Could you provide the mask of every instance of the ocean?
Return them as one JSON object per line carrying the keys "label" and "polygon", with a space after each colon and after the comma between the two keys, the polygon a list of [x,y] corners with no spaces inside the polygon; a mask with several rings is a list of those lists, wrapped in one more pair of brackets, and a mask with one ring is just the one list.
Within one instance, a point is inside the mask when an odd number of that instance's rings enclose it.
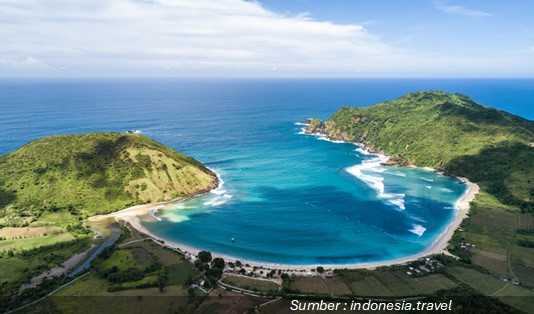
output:
{"label": "ocean", "polygon": [[160,221],[145,224],[157,236],[193,247],[253,261],[286,264],[350,264],[389,260],[419,253],[432,244],[454,219],[454,204],[467,188],[457,180],[437,175],[427,170],[380,166],[384,157],[370,154],[351,144],[331,142],[316,136],[304,135],[298,122],[310,117],[327,118],[341,106],[348,105],[361,107],[402,96],[407,92],[435,89],[466,94],[478,102],[530,119],[534,119],[534,80],[510,79],[61,79],[49,80],[37,79],[4,80],[0,81],[0,154],[8,153],[30,141],[46,135],[108,131],[141,130],[144,134],[202,162],[219,173],[224,184],[218,189],[198,198],[167,206],[156,214]]}

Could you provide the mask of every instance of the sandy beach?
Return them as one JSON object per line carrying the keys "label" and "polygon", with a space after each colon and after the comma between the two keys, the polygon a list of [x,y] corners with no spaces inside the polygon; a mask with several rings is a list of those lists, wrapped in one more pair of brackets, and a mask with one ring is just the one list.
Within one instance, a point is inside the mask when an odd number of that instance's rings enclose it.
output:
{"label": "sandy beach", "polygon": [[[228,261],[240,260],[243,264],[270,269],[284,269],[296,271],[309,270],[321,266],[327,269],[344,268],[358,269],[373,268],[398,264],[403,264],[430,255],[443,253],[447,253],[446,248],[455,231],[457,230],[463,220],[468,214],[470,202],[474,199],[479,190],[478,185],[469,181],[465,178],[457,178],[465,182],[467,188],[463,195],[458,200],[455,205],[455,219],[431,246],[424,251],[420,253],[392,260],[353,264],[315,265],[295,265],[260,262],[248,260],[215,252],[211,252],[214,257],[221,257]],[[190,247],[181,243],[166,240],[154,234],[142,225],[142,221],[156,221],[154,214],[160,208],[169,203],[178,202],[178,200],[169,202],[153,203],[133,206],[117,212],[106,215],[100,215],[89,218],[90,221],[98,221],[104,219],[113,218],[118,221],[124,221],[130,224],[131,227],[142,233],[171,248],[178,249],[186,254],[191,254],[196,255],[201,249]]]}

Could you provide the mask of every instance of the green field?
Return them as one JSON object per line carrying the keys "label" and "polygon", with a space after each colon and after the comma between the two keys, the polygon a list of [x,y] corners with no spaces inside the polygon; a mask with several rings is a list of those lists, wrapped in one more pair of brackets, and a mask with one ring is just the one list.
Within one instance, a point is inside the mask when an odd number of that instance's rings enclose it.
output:
{"label": "green field", "polygon": [[517,286],[511,285],[507,285],[502,289],[498,291],[493,295],[497,297],[503,302],[519,309],[527,313],[531,313],[533,310],[533,305],[532,301],[534,300],[534,292],[530,290]]}
{"label": "green field", "polygon": [[[413,277],[406,275],[403,271],[393,270],[369,271],[364,272],[356,270],[346,270],[337,278],[333,279],[342,281],[347,285],[354,296],[381,297],[402,297],[428,295],[443,289],[449,289],[459,286],[455,282],[441,274],[434,274],[418,277]],[[333,289],[332,293],[336,295],[343,295]]]}
{"label": "green field", "polygon": [[115,251],[109,258],[103,261],[99,267],[104,270],[111,269],[114,265],[120,270],[125,270],[132,267],[140,268],[133,256],[133,250],[127,249],[121,249]]}
{"label": "green field", "polygon": [[186,282],[189,276],[193,276],[194,272],[192,271],[192,267],[189,263],[184,261],[184,262],[173,264],[166,266],[167,275],[167,279],[166,283],[169,285],[184,285]]}
{"label": "green field", "polygon": [[119,291],[111,293],[106,291],[107,283],[102,279],[91,274],[80,279],[68,286],[64,288],[55,295],[35,305],[20,312],[21,313],[43,313],[43,311],[50,313],[184,313],[191,303],[191,299],[188,296],[187,289],[181,286],[169,286],[162,292],[157,288],[151,288],[127,290]]}
{"label": "green field", "polygon": [[501,280],[494,277],[490,275],[484,274],[473,269],[462,267],[452,267],[447,269],[447,272],[461,282],[477,290],[486,295],[490,295],[505,286],[505,283]]}
{"label": "green field", "polygon": [[248,290],[254,291],[265,292],[274,292],[278,291],[278,285],[273,282],[265,280],[254,279],[241,276],[228,275],[221,281],[230,285]]}
{"label": "green field", "polygon": [[507,255],[503,254],[495,253],[487,251],[483,251],[478,249],[472,249],[472,255],[471,260],[476,264],[502,277],[508,277],[511,275],[510,272]]}
{"label": "green field", "polygon": [[342,280],[336,277],[332,278],[327,278],[326,281],[327,285],[329,288],[332,295],[337,296],[347,296],[352,295],[352,292],[349,286]]}
{"label": "green field", "polygon": [[297,293],[309,294],[330,295],[330,290],[325,280],[321,277],[317,276],[311,277],[299,277],[291,280],[290,287],[293,290],[299,291]]}
{"label": "green field", "polygon": [[8,251],[9,249],[26,250],[31,250],[43,246],[52,245],[57,243],[73,241],[74,237],[70,233],[64,232],[65,233],[50,234],[38,237],[25,238],[13,240],[6,240],[0,241],[0,251]]}
{"label": "green field", "polygon": [[[108,312],[113,309],[119,312],[125,312],[154,311],[158,313],[181,313],[196,308],[204,298],[204,293],[198,290],[194,291],[196,296],[192,298],[184,284],[188,277],[196,278],[199,273],[179,254],[163,247],[151,241],[143,241],[116,248],[106,259],[96,261],[96,270],[82,277],[63,288],[52,296],[20,313],[39,313],[43,311],[53,313],[62,312],[91,313]],[[114,265],[120,270],[131,268],[138,268],[145,272],[143,278],[139,280],[112,284],[106,279],[101,277],[101,272],[112,268]],[[146,274],[145,268],[156,262],[161,263],[162,267],[166,267],[167,279],[162,290],[158,286],[160,269]],[[125,243],[141,237],[135,230],[129,236],[123,239],[121,243]],[[120,291],[109,291],[119,286]],[[153,286],[144,288],[136,288],[140,286]]]}
{"label": "green field", "polygon": [[[126,245],[120,248],[133,248],[137,247],[142,248],[157,258],[162,263],[167,266],[179,263],[185,260],[182,255],[172,250],[165,248],[151,240],[146,241],[138,242]],[[132,239],[128,239],[122,242],[126,243]],[[135,232],[133,235],[135,240]]]}

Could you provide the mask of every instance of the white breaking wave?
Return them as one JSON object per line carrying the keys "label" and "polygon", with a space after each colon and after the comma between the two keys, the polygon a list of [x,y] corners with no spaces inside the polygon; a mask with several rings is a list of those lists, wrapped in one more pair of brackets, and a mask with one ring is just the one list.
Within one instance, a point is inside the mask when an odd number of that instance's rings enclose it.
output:
{"label": "white breaking wave", "polygon": [[444,188],[439,189],[446,192],[450,192],[449,193],[454,191],[450,190],[452,189]]}
{"label": "white breaking wave", "polygon": [[447,207],[443,207],[443,209],[454,210],[455,210],[455,207],[445,206]]}
{"label": "white breaking wave", "polygon": [[317,139],[322,140],[334,143],[346,143],[346,142],[339,140],[332,140],[323,135],[317,137],[319,138]]}
{"label": "white breaking wave", "polygon": [[393,171],[395,172],[388,172],[388,174],[400,177],[406,177],[407,175],[408,174],[397,171]]}
{"label": "white breaking wave", "polygon": [[221,195],[225,194],[227,191],[223,189],[216,189],[210,192],[213,194],[220,195]]}
{"label": "white breaking wave", "polygon": [[414,224],[412,229],[408,230],[411,232],[419,236],[419,237],[422,236],[427,229],[424,227],[420,225],[416,224]]}
{"label": "white breaking wave", "polygon": [[[398,206],[401,210],[405,210],[405,207],[404,194],[384,194],[384,198],[386,198],[391,197],[387,200],[392,204]],[[393,198],[397,196],[400,196],[397,198]]]}
{"label": "white breaking wave", "polygon": [[157,206],[153,211],[152,209],[151,216],[154,218],[158,221],[161,221],[162,219],[156,216],[157,213],[159,209],[163,207],[164,206],[159,205],[161,206]]}
{"label": "white breaking wave", "polygon": [[431,189],[432,189],[432,186],[425,186],[426,188]]}
{"label": "white breaking wave", "polygon": [[234,196],[230,194],[229,195],[227,190],[223,188],[225,182],[224,181],[221,177],[219,173],[218,173],[214,170],[210,168],[209,169],[215,173],[219,181],[219,186],[215,189],[211,191],[210,190],[210,195],[212,195],[212,197],[204,202],[203,204],[207,206],[218,206],[223,204],[229,201],[229,200]]}
{"label": "white breaking wave", "polygon": [[431,182],[435,181],[433,179],[423,178],[425,177],[420,177],[420,179],[430,182]]}
{"label": "white breaking wave", "polygon": [[[387,161],[388,157],[384,155],[374,155],[375,157],[364,161],[360,164],[346,168],[345,170],[364,182],[377,192],[379,198],[386,199],[391,204],[396,206],[402,210],[405,210],[405,194],[401,193],[386,193],[383,181],[385,179],[379,174],[387,170],[381,164]],[[356,151],[363,152],[369,155],[369,154],[359,147]]]}
{"label": "white breaking wave", "polygon": [[355,150],[358,152],[364,155],[369,155],[372,154],[362,148],[360,147],[359,147]]}
{"label": "white breaking wave", "polygon": [[420,217],[416,216],[411,216],[410,218],[417,221],[425,223],[426,221],[427,223],[427,221]]}

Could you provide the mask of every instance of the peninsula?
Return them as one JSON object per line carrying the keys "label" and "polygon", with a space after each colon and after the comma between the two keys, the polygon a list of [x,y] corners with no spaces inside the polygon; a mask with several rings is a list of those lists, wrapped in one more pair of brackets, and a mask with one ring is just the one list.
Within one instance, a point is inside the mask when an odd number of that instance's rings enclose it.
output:
{"label": "peninsula", "polygon": [[309,134],[322,134],[333,140],[339,140],[361,144],[370,152],[390,155],[387,163],[393,165],[426,167],[452,175],[467,178],[471,181],[479,184],[483,190],[506,204],[519,206],[525,211],[534,211],[534,201],[530,181],[534,176],[534,122],[511,114],[478,104],[467,96],[439,91],[422,91],[408,94],[395,100],[387,101],[368,107],[360,108],[346,106],[338,110],[324,123],[318,119],[308,119],[305,132]]}
{"label": "peninsula", "polygon": [[219,185],[217,175],[197,161],[143,135],[130,133],[90,133],[84,134],[51,136],[32,141],[13,152],[0,157],[0,254],[1,258],[0,287],[0,308],[18,298],[25,298],[23,293],[19,296],[15,293],[24,282],[21,290],[38,285],[47,275],[61,277],[97,248],[111,231],[101,224],[91,225],[86,219],[95,215],[111,213],[132,206],[182,199],[207,192]]}

